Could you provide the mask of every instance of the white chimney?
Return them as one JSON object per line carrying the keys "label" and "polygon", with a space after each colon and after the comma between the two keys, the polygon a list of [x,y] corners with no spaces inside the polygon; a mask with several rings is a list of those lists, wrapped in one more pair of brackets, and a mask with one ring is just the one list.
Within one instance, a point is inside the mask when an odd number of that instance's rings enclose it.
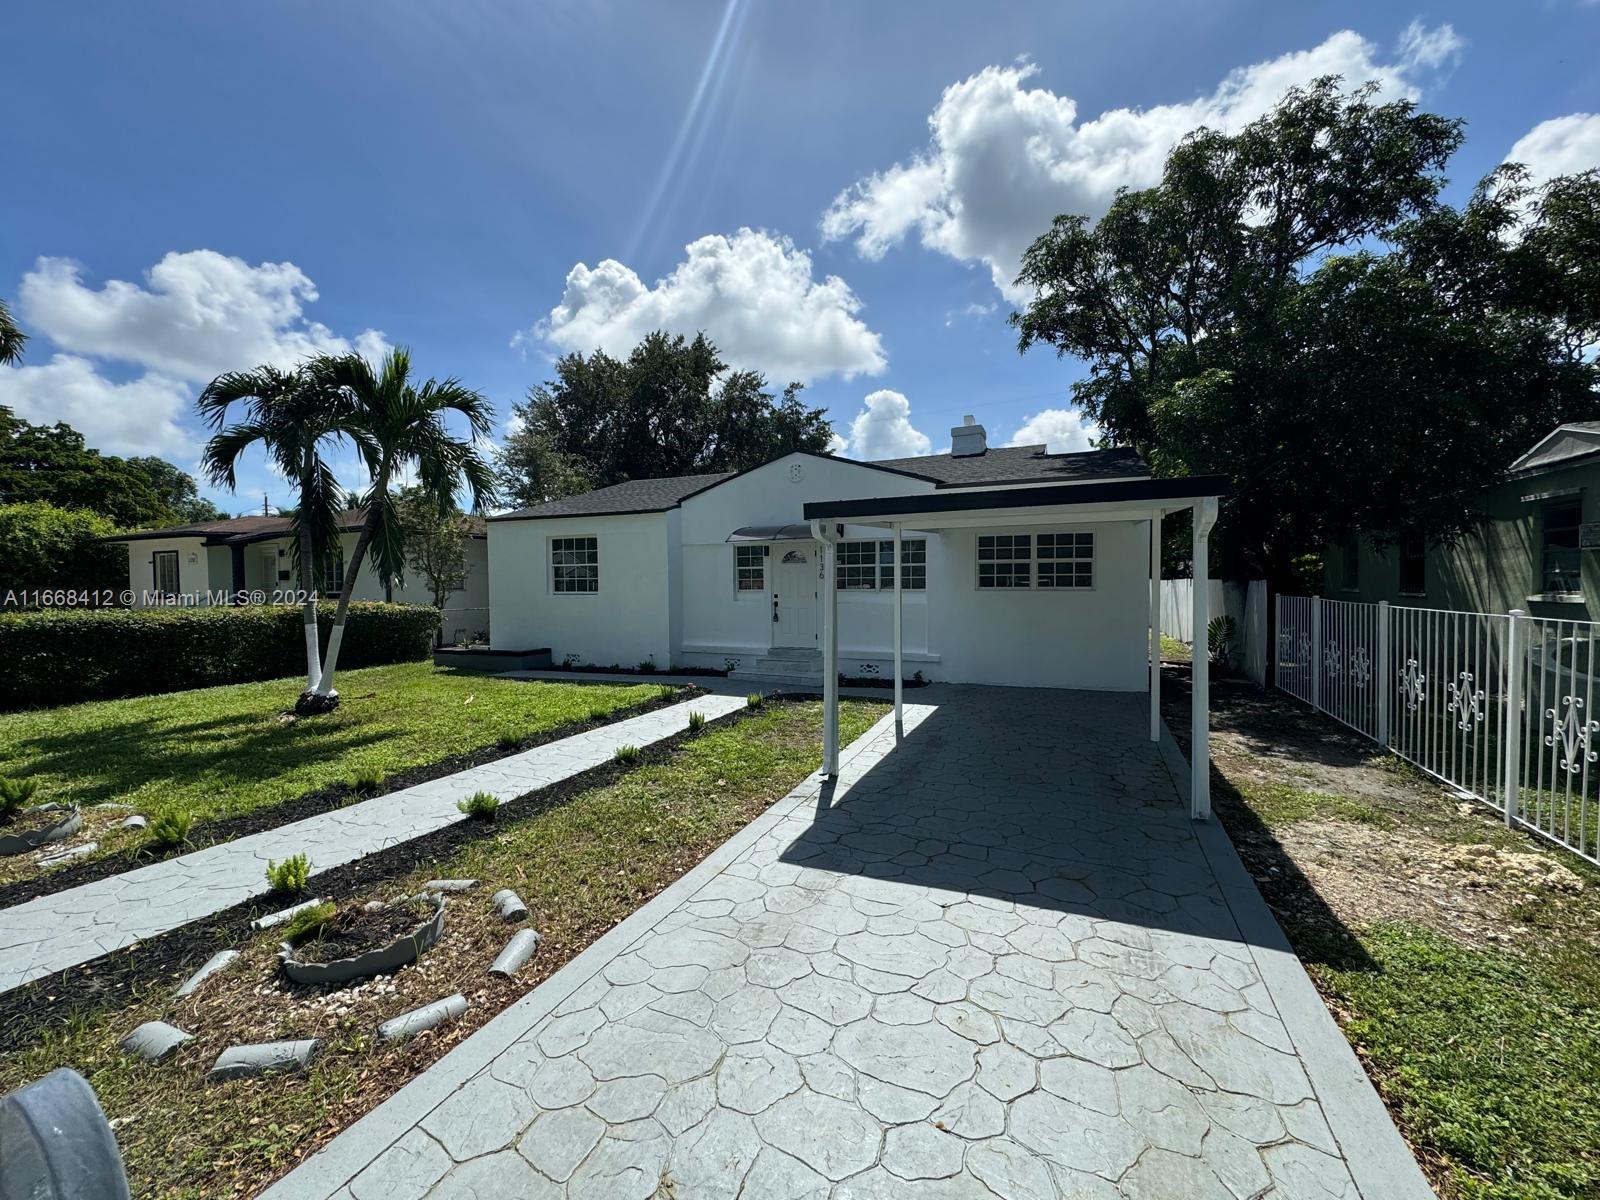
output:
{"label": "white chimney", "polygon": [[986,432],[983,426],[976,423],[974,417],[969,414],[964,416],[962,425],[951,428],[951,453],[953,457],[976,456],[986,453]]}

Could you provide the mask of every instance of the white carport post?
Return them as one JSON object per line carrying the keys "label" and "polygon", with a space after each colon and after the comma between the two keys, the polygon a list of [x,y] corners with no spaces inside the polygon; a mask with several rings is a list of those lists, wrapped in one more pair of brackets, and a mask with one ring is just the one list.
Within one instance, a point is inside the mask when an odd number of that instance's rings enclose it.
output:
{"label": "white carport post", "polygon": [[822,545],[822,569],[823,713],[823,757],[822,774],[830,779],[838,775],[839,740],[838,719],[838,650],[836,574],[837,534],[822,521],[812,520],[812,532]]}
{"label": "white carport post", "polygon": [[894,583],[893,620],[894,723],[897,742],[903,739],[903,664],[902,633],[902,524],[896,521],[893,525],[893,579]]}
{"label": "white carport post", "polygon": [[1209,664],[1208,657],[1209,589],[1208,538],[1218,512],[1216,497],[1207,497],[1193,505],[1192,592],[1192,628],[1193,632],[1191,734],[1191,814],[1194,819],[1208,819],[1211,811],[1209,788]]}
{"label": "white carport post", "polygon": [[1162,512],[1159,508],[1153,511],[1150,524],[1149,571],[1150,602],[1149,619],[1149,700],[1150,740],[1159,742],[1161,729],[1160,700],[1161,681],[1160,670],[1161,630],[1161,528]]}

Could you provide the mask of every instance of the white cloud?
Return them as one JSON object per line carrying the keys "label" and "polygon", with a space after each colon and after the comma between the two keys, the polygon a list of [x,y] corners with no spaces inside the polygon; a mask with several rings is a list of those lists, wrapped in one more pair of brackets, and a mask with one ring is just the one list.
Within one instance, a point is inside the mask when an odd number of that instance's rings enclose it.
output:
{"label": "white cloud", "polygon": [[19,417],[40,424],[67,423],[83,433],[89,446],[107,453],[124,455],[155,454],[186,460],[194,455],[195,440],[179,423],[191,398],[191,389],[181,381],[150,372],[127,383],[114,383],[101,376],[90,361],[75,355],[57,354],[46,364],[0,368],[0,404],[11,408]]}
{"label": "white cloud", "polygon": [[84,284],[80,265],[63,258],[40,258],[18,287],[18,306],[21,317],[61,348],[78,354],[133,363],[174,378],[203,381],[227,370],[245,369],[267,363],[286,367],[312,354],[358,352],[377,357],[388,347],[381,332],[367,329],[352,342],[304,316],[304,306],[319,296],[311,280],[292,262],[253,265],[210,250],[167,253],[148,273],[146,286],[113,279],[97,290]]}
{"label": "white cloud", "polygon": [[1392,62],[1381,63],[1375,45],[1350,30],[1336,33],[1314,48],[1234,70],[1209,94],[1189,101],[1141,109],[1117,108],[1080,123],[1074,99],[1023,84],[1038,71],[1029,63],[990,67],[946,89],[930,117],[931,145],[908,161],[869,176],[840,193],[822,219],[822,233],[829,241],[853,236],[860,255],[874,260],[915,231],[923,246],[964,262],[986,264],[996,287],[1014,303],[1026,298],[1012,286],[1023,250],[1060,213],[1103,214],[1120,187],[1146,187],[1158,182],[1169,149],[1188,132],[1203,125],[1232,132],[1270,110],[1289,88],[1328,74],[1342,75],[1348,86],[1376,80],[1385,98],[1419,95],[1418,78],[1448,68],[1464,45],[1448,24],[1431,30],[1415,23],[1403,33]]}
{"label": "white cloud", "polygon": [[1521,163],[1528,168],[1533,186],[1538,186],[1557,176],[1577,173],[1600,167],[1600,113],[1575,113],[1541,122],[1516,142],[1507,156],[1507,161]]}
{"label": "white cloud", "polygon": [[836,374],[845,378],[881,372],[887,364],[880,337],[857,318],[861,303],[843,279],[833,275],[813,280],[811,258],[785,237],[743,227],[731,236],[707,235],[686,246],[686,259],[651,288],[625,264],[607,258],[592,269],[580,261],[567,275],[563,297],[547,318],[512,340],[515,346],[542,339],[561,350],[587,353],[597,348],[618,356],[627,354],[646,334],[658,329],[689,336],[704,330],[731,366],[761,371],[776,385]]}
{"label": "white cloud", "polygon": [[862,460],[872,460],[927,455],[932,449],[931,440],[911,424],[909,401],[903,393],[889,389],[881,389],[867,395],[863,401],[863,408],[852,421],[848,442],[835,435],[836,448],[831,447],[832,452],[841,453],[848,449],[853,457]]}
{"label": "white cloud", "polygon": [[[47,363],[0,369],[0,402],[34,422],[65,421],[83,433],[89,446],[115,454],[152,454],[193,461],[202,438],[184,423],[197,385],[220,373],[269,363],[286,367],[312,354],[357,352],[375,360],[389,349],[383,333],[368,328],[350,341],[304,315],[305,305],[318,299],[314,283],[293,263],[250,263],[209,250],[169,253],[149,271],[144,285],[114,279],[97,288],[85,284],[83,267],[66,258],[41,257],[17,286],[18,313],[28,327],[61,350]],[[119,383],[102,373],[105,362],[130,364],[144,373]]]}
{"label": "white cloud", "polygon": [[1027,418],[1006,445],[1019,446],[1045,444],[1049,453],[1061,453],[1087,450],[1091,448],[1091,439],[1099,433],[1098,428],[1085,420],[1080,411],[1064,409],[1045,409]]}

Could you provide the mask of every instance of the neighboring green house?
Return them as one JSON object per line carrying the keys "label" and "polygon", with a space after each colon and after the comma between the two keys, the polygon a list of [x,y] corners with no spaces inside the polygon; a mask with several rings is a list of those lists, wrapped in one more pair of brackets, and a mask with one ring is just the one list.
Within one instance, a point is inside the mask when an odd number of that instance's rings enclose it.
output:
{"label": "neighboring green house", "polygon": [[1600,480],[1600,421],[1561,425],[1510,466],[1507,480],[1485,491],[1479,502],[1484,521],[1454,545],[1427,544],[1419,536],[1405,535],[1381,551],[1364,538],[1352,538],[1326,551],[1323,595],[1330,599],[1381,601],[1420,607],[1499,613],[1517,609],[1548,618],[1600,620]]}

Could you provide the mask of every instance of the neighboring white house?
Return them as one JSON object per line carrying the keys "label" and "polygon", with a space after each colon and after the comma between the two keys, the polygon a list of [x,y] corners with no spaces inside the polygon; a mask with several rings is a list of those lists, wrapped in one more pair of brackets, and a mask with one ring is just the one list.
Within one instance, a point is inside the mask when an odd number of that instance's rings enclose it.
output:
{"label": "neighboring white house", "polygon": [[[289,518],[279,516],[250,516],[122,535],[107,541],[125,546],[129,554],[129,586],[135,608],[177,604],[230,604],[239,594],[263,602],[280,602],[286,593],[298,590]],[[472,528],[466,544],[467,576],[464,586],[447,597],[442,626],[445,642],[461,641],[489,632],[487,540],[481,518],[471,518]],[[352,599],[432,604],[432,596],[425,579],[408,570],[403,584],[386,592],[368,561],[357,578]],[[324,567],[317,586],[323,600],[336,600],[344,586],[344,565],[353,553],[362,517],[360,510],[348,510],[340,515],[340,549]]]}
{"label": "neighboring white house", "polygon": [[[495,649],[550,648],[554,659],[605,665],[730,668],[736,677],[762,681],[821,681],[825,542],[837,539],[839,673],[890,677],[895,653],[892,532],[886,527],[834,521],[825,538],[807,519],[807,504],[886,498],[1035,496],[1094,485],[1150,486],[1149,467],[1130,449],[1049,455],[1044,446],[988,448],[983,428],[969,420],[954,430],[951,453],[869,463],[798,451],[746,472],[631,481],[488,519],[490,594]],[[1032,511],[1011,524],[957,527],[935,515],[903,521],[903,671],[937,681],[1143,691],[1149,686],[1150,502],[1096,513],[1065,512],[1042,525]]]}

